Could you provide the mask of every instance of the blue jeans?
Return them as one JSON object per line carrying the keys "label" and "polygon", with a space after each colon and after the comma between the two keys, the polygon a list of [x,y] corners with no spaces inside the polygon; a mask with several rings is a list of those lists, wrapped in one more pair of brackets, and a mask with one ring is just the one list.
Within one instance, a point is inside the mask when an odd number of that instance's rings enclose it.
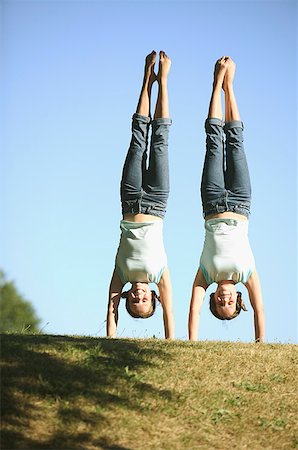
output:
{"label": "blue jeans", "polygon": [[159,118],[151,121],[152,129],[150,148],[149,163],[147,169],[147,154],[148,136],[150,124],[150,118],[138,114],[134,114],[132,120],[132,136],[129,148],[124,165],[121,182],[121,192],[122,214],[135,214],[140,213],[153,215],[164,218],[169,194],[169,175],[168,152],[168,139],[169,127],[172,122],[170,118]]}
{"label": "blue jeans", "polygon": [[201,184],[201,194],[204,217],[214,214],[230,211],[248,217],[250,213],[251,197],[251,187],[248,167],[243,145],[243,123],[240,121],[232,121],[225,124],[219,119],[214,118],[210,118],[205,121],[206,139],[206,152]]}

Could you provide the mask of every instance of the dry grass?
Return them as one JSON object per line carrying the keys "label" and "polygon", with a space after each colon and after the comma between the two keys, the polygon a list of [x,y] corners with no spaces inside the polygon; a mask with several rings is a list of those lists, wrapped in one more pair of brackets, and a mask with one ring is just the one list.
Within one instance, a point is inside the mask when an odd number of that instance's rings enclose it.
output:
{"label": "dry grass", "polygon": [[249,344],[218,342],[202,342],[194,343],[177,341],[125,339],[111,340],[82,337],[48,336],[2,335],[2,449],[136,450],[211,449],[264,449],[277,450],[298,448],[296,383],[297,379],[297,346],[276,344]]}

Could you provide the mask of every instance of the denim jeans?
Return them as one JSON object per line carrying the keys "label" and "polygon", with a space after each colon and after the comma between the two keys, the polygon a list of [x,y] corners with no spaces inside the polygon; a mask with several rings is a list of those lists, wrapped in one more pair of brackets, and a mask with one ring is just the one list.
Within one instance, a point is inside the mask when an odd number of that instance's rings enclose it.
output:
{"label": "denim jeans", "polygon": [[[121,195],[122,211],[123,215],[128,213],[135,214],[140,213],[153,215],[164,218],[169,194],[169,175],[168,152],[168,139],[169,127],[172,122],[170,118],[161,118],[155,119],[150,122],[150,118],[138,114],[134,114],[132,120],[132,136],[129,149],[124,164],[121,182]],[[152,128],[149,161],[147,168],[147,156],[148,136],[150,123]]]}
{"label": "denim jeans", "polygon": [[250,213],[251,197],[251,187],[248,167],[243,145],[243,123],[240,121],[232,121],[225,124],[219,119],[211,118],[206,120],[205,124],[206,136],[206,152],[201,185],[201,194],[204,217],[213,214],[229,211],[244,215],[248,217]]}

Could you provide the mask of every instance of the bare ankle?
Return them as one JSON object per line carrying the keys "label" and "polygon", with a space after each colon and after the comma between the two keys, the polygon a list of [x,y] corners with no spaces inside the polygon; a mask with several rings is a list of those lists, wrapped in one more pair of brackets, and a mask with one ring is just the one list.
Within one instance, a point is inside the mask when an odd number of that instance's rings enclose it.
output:
{"label": "bare ankle", "polygon": [[226,93],[232,92],[234,88],[233,87],[233,82],[226,82],[223,84],[223,88]]}
{"label": "bare ankle", "polygon": [[160,74],[157,78],[158,84],[163,86],[167,85],[168,79],[167,75],[161,75],[160,77]]}
{"label": "bare ankle", "polygon": [[212,88],[213,88],[213,91],[221,91],[221,90],[223,86],[223,81],[216,79],[218,80],[214,80]]}

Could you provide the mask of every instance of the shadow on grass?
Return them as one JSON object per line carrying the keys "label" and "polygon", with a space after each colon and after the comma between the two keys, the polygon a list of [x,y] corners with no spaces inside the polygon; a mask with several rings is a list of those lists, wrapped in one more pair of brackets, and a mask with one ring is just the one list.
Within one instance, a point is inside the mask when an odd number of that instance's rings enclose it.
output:
{"label": "shadow on grass", "polygon": [[174,395],[171,391],[155,389],[151,384],[143,382],[138,371],[142,367],[153,366],[155,357],[164,359],[169,356],[158,346],[148,348],[137,341],[127,340],[114,340],[60,336],[1,335],[2,366],[2,422],[4,426],[1,438],[1,449],[63,449],[82,450],[90,447],[107,450],[132,450],[111,441],[106,432],[109,427],[108,413],[116,411],[123,414],[133,410],[142,413],[146,411],[139,400],[147,396],[161,399],[172,400]]}

